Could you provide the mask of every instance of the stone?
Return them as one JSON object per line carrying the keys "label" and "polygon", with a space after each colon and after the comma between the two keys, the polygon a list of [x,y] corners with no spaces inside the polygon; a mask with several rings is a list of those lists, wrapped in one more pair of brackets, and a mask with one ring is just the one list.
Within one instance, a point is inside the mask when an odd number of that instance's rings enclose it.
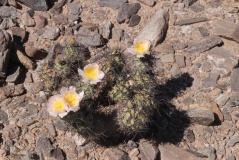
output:
{"label": "stone", "polygon": [[188,48],[186,50],[187,53],[196,53],[198,54],[206,51],[209,50],[214,47],[218,45],[222,44],[222,39],[221,41],[220,37],[216,36],[209,36],[201,40],[191,41],[188,43]]}
{"label": "stone", "polygon": [[234,136],[230,138],[227,142],[226,146],[228,147],[232,147],[236,145],[238,142],[239,144],[239,136]]}
{"label": "stone", "polygon": [[136,148],[132,149],[129,153],[130,158],[131,157],[135,157],[139,155],[139,153],[140,153],[138,148]]}
{"label": "stone", "polygon": [[[214,72],[220,73],[220,76],[223,77],[229,76],[231,71],[236,66],[238,62],[238,58],[232,54],[228,51],[224,49],[221,47],[215,47],[208,51],[207,55],[207,59],[215,66],[214,69],[215,70]],[[232,77],[232,74],[231,75]]]}
{"label": "stone", "polygon": [[0,87],[0,101],[2,101],[7,98],[9,97],[13,97],[23,94],[25,91],[24,87],[21,83],[21,85],[8,86]]}
{"label": "stone", "polygon": [[109,39],[111,32],[112,26],[113,26],[111,22],[106,20],[106,21],[103,22],[102,30],[102,34],[103,38],[108,39]]}
{"label": "stone", "polygon": [[7,125],[7,127],[6,125],[4,129],[3,127],[2,134],[6,139],[12,139],[10,140],[17,139],[18,139],[20,135],[21,131],[19,127],[16,125]]}
{"label": "stone", "polygon": [[171,144],[166,144],[164,145],[160,145],[158,146],[160,153],[160,159],[165,160],[184,160],[182,159],[189,160],[201,160],[203,159],[196,156],[195,155],[190,153],[183,149],[175,146]]}
{"label": "stone", "polygon": [[201,5],[193,4],[194,5],[190,6],[190,9],[195,12],[200,12],[204,11],[204,7]]}
{"label": "stone", "polygon": [[210,73],[209,77],[216,81],[218,81],[219,77],[220,79],[220,74],[218,73]]}
{"label": "stone", "polygon": [[183,0],[184,3],[187,8],[196,2],[198,1],[196,0]]}
{"label": "stone", "polygon": [[160,41],[161,43],[166,34],[168,26],[169,20],[169,13],[163,9],[160,9],[153,15],[143,28],[135,38],[136,40],[140,40],[144,39],[149,40],[152,44],[152,46],[156,46]]}
{"label": "stone", "polygon": [[34,10],[41,11],[47,11],[48,9],[47,1],[45,0],[16,0],[19,2],[25,5]]}
{"label": "stone", "polygon": [[21,64],[26,68],[30,70],[34,70],[36,66],[33,62],[34,61],[32,61],[23,53],[19,50],[18,49],[16,55],[17,53],[17,60],[16,61]]}
{"label": "stone", "polygon": [[174,50],[181,50],[185,49],[188,45],[189,44],[181,42],[177,40],[173,42],[173,46]]}
{"label": "stone", "polygon": [[229,102],[228,100],[226,105],[232,107],[238,106],[239,104],[239,96],[234,96],[230,97]]}
{"label": "stone", "polygon": [[101,7],[109,7],[116,10],[117,9],[121,7],[121,6],[127,2],[129,1],[127,0],[99,0],[98,5]]}
{"label": "stone", "polygon": [[59,148],[55,148],[57,149],[53,149],[51,153],[51,157],[55,158],[57,160],[65,160],[65,158],[63,154],[63,151]]}
{"label": "stone", "polygon": [[176,64],[181,68],[185,68],[186,67],[185,60],[185,56],[183,55],[175,55]]}
{"label": "stone", "polygon": [[204,79],[202,83],[204,87],[212,87],[217,85],[217,82],[213,79],[209,77],[208,77]]}
{"label": "stone", "polygon": [[20,18],[23,25],[29,27],[36,25],[35,24],[35,22],[27,12],[26,12],[22,14],[21,18]]}
{"label": "stone", "polygon": [[69,128],[62,122],[58,121],[59,122],[54,123],[54,126],[58,129],[64,131],[65,131]]}
{"label": "stone", "polygon": [[214,121],[214,116],[213,112],[209,109],[204,107],[197,107],[195,108],[194,108],[187,110],[187,114],[190,120],[190,122],[194,124],[209,125]]}
{"label": "stone", "polygon": [[9,34],[4,30],[0,30],[0,78],[2,78],[6,77],[6,74],[10,58],[11,46],[11,38],[10,34]]}
{"label": "stone", "polygon": [[62,10],[62,8],[67,2],[67,0],[62,0],[58,2],[53,3],[55,4],[54,5],[49,11],[52,15],[57,15],[61,14]]}
{"label": "stone", "polygon": [[77,146],[82,146],[84,145],[89,141],[82,136],[77,134],[76,133],[73,137],[72,135],[72,138],[75,142]]}
{"label": "stone", "polygon": [[155,2],[154,0],[136,0],[143,4],[151,7],[154,6]]}
{"label": "stone", "polygon": [[216,119],[214,120],[217,120],[217,117],[220,122],[221,124],[224,120],[224,118],[223,114],[220,109],[216,103],[212,103],[210,107],[210,108],[213,112],[214,113],[218,116],[214,118]]}
{"label": "stone", "polygon": [[45,29],[43,34],[42,35],[41,34],[42,38],[53,40],[54,40],[58,38],[60,34],[60,29],[58,27],[54,26],[50,26],[43,28]]}
{"label": "stone", "polygon": [[0,109],[0,120],[1,122],[5,122],[6,123],[8,119],[8,115],[4,110]]}
{"label": "stone", "polygon": [[49,156],[50,156],[52,151],[54,148],[51,143],[49,139],[45,137],[41,137],[37,140],[36,145],[36,150],[39,155],[42,154]]}
{"label": "stone", "polygon": [[66,8],[67,12],[63,14],[65,14],[66,15],[69,22],[73,22],[79,19],[79,17],[82,11],[83,10],[81,5],[78,3],[68,3],[66,6]]}
{"label": "stone", "polygon": [[114,28],[112,30],[112,39],[118,41],[120,41],[122,39],[123,35],[123,30]]}
{"label": "stone", "polygon": [[106,160],[130,160],[129,156],[124,152],[120,150],[117,148],[110,148],[106,149],[103,153],[103,159]]}
{"label": "stone", "polygon": [[42,59],[46,57],[48,53],[45,51],[37,48],[32,45],[28,44],[26,44],[25,49],[26,54],[31,58],[38,59]]}
{"label": "stone", "polygon": [[130,19],[129,22],[129,27],[133,27],[139,24],[141,17],[139,15],[135,14],[133,14]]}
{"label": "stone", "polygon": [[215,160],[216,158],[216,152],[215,148],[214,148],[210,146],[208,147],[207,147],[202,150],[201,149],[201,153],[205,154],[206,155],[207,155],[210,160]]}
{"label": "stone", "polygon": [[204,72],[211,72],[212,68],[211,63],[208,61],[203,61],[202,63],[201,70]]}
{"label": "stone", "polygon": [[23,29],[19,27],[13,27],[8,30],[13,36],[14,41],[18,43],[19,44],[20,42],[20,44],[25,42],[27,33],[26,33],[25,29]]}
{"label": "stone", "polygon": [[16,83],[19,77],[21,72],[21,68],[18,66],[13,66],[8,70],[10,70],[6,79],[6,82],[15,83]]}
{"label": "stone", "polygon": [[146,141],[141,142],[143,141],[141,141],[139,145],[140,155],[138,156],[142,159],[147,160],[157,160],[159,157],[159,151],[156,145],[156,144]]}
{"label": "stone", "polygon": [[204,17],[195,17],[197,18],[192,18],[181,20],[175,22],[175,25],[183,26],[184,25],[189,25],[202,22],[208,21],[208,19]]}
{"label": "stone", "polygon": [[119,23],[121,23],[130,18],[132,15],[136,14],[141,7],[139,3],[132,3],[130,4],[124,3],[120,8],[118,12],[117,21]]}
{"label": "stone", "polygon": [[239,42],[239,24],[231,23],[233,22],[226,21],[219,19],[217,19],[213,21],[212,26],[214,34],[218,35],[231,39],[236,40],[234,41]]}
{"label": "stone", "polygon": [[172,77],[176,77],[180,75],[181,73],[181,71],[177,65],[173,65],[171,69],[171,73]]}
{"label": "stone", "polygon": [[132,149],[137,148],[137,145],[134,141],[130,140],[127,142],[127,146],[130,150],[134,150]]}
{"label": "stone", "polygon": [[16,9],[18,6],[18,5],[16,1],[17,0],[8,0],[8,4],[11,6],[15,7]]}
{"label": "stone", "polygon": [[14,19],[22,17],[21,16],[21,14],[16,8],[7,6],[1,6],[0,9],[0,17],[3,18],[10,18]]}
{"label": "stone", "polygon": [[220,106],[224,106],[228,100],[229,98],[229,93],[222,93],[224,94],[220,94],[215,100],[216,103]]}
{"label": "stone", "polygon": [[[156,50],[160,53],[168,53],[173,54],[175,52],[172,45],[167,43],[163,43],[159,45],[156,47]],[[159,57],[154,57],[157,58]]]}
{"label": "stone", "polygon": [[175,60],[174,54],[170,53],[172,54],[166,54],[160,57],[161,62],[164,63],[173,63]]}
{"label": "stone", "polygon": [[98,33],[93,32],[86,28],[82,27],[81,27],[78,32],[75,36],[76,36],[76,41],[81,44],[88,46],[94,46],[94,47],[103,45],[103,41],[102,36]]}
{"label": "stone", "polygon": [[34,16],[35,24],[36,24],[35,27],[36,29],[40,29],[46,26],[47,22],[46,18],[40,15],[36,15]]}
{"label": "stone", "polygon": [[206,28],[200,27],[198,29],[200,33],[203,37],[207,37],[209,34],[209,32]]}
{"label": "stone", "polygon": [[184,134],[184,138],[187,142],[191,143],[195,142],[195,135],[193,131],[194,130],[188,129],[187,129]]}
{"label": "stone", "polygon": [[239,92],[239,80],[238,82],[239,76],[239,68],[235,68],[234,70],[233,68],[230,78],[230,86],[233,91],[238,92]]}
{"label": "stone", "polygon": [[0,25],[0,29],[6,29],[11,28],[16,26],[16,22],[15,22],[10,18],[3,18],[1,24]]}

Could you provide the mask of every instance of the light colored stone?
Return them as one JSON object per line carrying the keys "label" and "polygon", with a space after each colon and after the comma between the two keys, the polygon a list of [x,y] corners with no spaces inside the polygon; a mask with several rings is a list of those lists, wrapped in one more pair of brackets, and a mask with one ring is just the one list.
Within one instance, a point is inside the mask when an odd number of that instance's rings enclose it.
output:
{"label": "light colored stone", "polygon": [[188,116],[190,120],[190,122],[194,124],[209,125],[214,121],[214,116],[213,112],[209,109],[204,107],[196,107],[198,108],[193,108],[188,110],[187,113]]}

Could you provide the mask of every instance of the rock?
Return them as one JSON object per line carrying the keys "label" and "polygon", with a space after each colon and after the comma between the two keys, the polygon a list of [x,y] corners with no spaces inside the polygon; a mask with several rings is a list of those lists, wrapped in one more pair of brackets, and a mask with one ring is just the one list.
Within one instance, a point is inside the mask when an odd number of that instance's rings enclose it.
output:
{"label": "rock", "polygon": [[34,16],[35,23],[36,23],[35,27],[36,29],[40,29],[46,26],[47,22],[46,18],[40,15],[35,15],[37,16]]}
{"label": "rock", "polygon": [[6,75],[7,70],[9,62],[10,56],[11,44],[11,40],[12,42],[11,38],[10,34],[9,34],[4,30],[0,30],[0,78],[4,78]]}
{"label": "rock", "polygon": [[119,24],[120,23],[121,23],[128,19],[133,15],[136,14],[141,7],[139,3],[132,3],[130,4],[124,3],[120,8],[118,12],[117,20]]}
{"label": "rock", "polygon": [[12,7],[5,6],[1,6],[0,9],[0,17],[3,18],[10,18],[14,19],[22,17],[21,16],[21,14],[16,8]]}
{"label": "rock", "polygon": [[117,148],[110,148],[106,149],[103,153],[103,159],[106,160],[130,160],[129,156],[124,152],[120,150]]}
{"label": "rock", "polygon": [[184,134],[184,138],[187,142],[191,143],[195,142],[195,135],[191,129],[187,129]]}
{"label": "rock", "polygon": [[236,92],[239,92],[239,80],[238,82],[239,74],[239,68],[235,68],[235,70],[234,68],[231,74],[230,81],[230,83],[231,89]]}
{"label": "rock", "polygon": [[181,42],[177,40],[173,42],[173,46],[174,50],[181,50],[185,49],[188,45],[189,44]]}
{"label": "rock", "polygon": [[229,101],[227,101],[227,106],[234,107],[239,105],[239,96],[234,96],[230,97]]}
{"label": "rock", "polygon": [[187,8],[196,2],[198,1],[196,0],[183,0],[184,3]]}
{"label": "rock", "polygon": [[171,69],[171,73],[172,77],[176,77],[180,75],[181,73],[181,71],[177,65],[173,65]]}
{"label": "rock", "polygon": [[[175,52],[172,45],[167,43],[163,43],[159,45],[156,47],[156,50],[161,53],[168,53],[173,54]],[[158,58],[160,57],[156,57],[154,58]]]}
{"label": "rock", "polygon": [[43,28],[45,29],[43,34],[42,35],[41,34],[42,38],[53,40],[57,39],[60,34],[60,29],[58,27],[54,26],[50,26]]}
{"label": "rock", "polygon": [[57,149],[53,149],[51,153],[51,157],[55,158],[55,160],[65,160],[65,158],[63,154],[63,151],[59,148],[55,148]]}
{"label": "rock", "polygon": [[16,26],[16,23],[10,18],[3,18],[3,19],[0,25],[0,29],[6,29],[11,28]]}
{"label": "rock", "polygon": [[201,5],[193,4],[194,5],[190,6],[190,9],[195,12],[200,12],[204,11],[204,7]]}
{"label": "rock", "polygon": [[54,123],[55,127],[59,129],[59,130],[66,131],[68,128],[64,123],[59,121],[59,122]]}
{"label": "rock", "polygon": [[0,121],[6,123],[8,119],[8,115],[4,110],[0,109]]}
{"label": "rock", "polygon": [[32,10],[43,11],[47,11],[48,7],[47,2],[46,0],[16,0],[19,2],[29,7],[30,8],[34,9]]}
{"label": "rock", "polygon": [[210,160],[215,160],[216,158],[216,152],[215,148],[214,148],[210,146],[205,148],[200,152],[202,153],[206,155],[207,155]]}
{"label": "rock", "polygon": [[139,15],[135,14],[133,15],[132,15],[129,21],[129,27],[133,27],[139,24],[141,17]]}
{"label": "rock", "polygon": [[101,7],[109,7],[115,9],[115,10],[119,8],[124,4],[129,1],[127,0],[99,0],[98,5]]}
{"label": "rock", "polygon": [[152,46],[156,46],[158,43],[162,41],[166,34],[168,26],[169,18],[169,13],[166,11],[162,9],[161,9],[157,11],[146,24],[144,27],[135,38],[136,40],[140,40],[144,39],[149,40],[152,44]]}
{"label": "rock", "polygon": [[77,134],[76,133],[73,137],[72,135],[72,138],[75,142],[77,146],[82,146],[89,142],[89,141],[82,136]]}
{"label": "rock", "polygon": [[225,105],[229,98],[229,93],[224,93],[220,95],[215,99],[215,101],[219,106],[221,106]]}
{"label": "rock", "polygon": [[166,144],[164,145],[160,145],[158,146],[160,153],[161,160],[184,160],[182,159],[189,160],[202,160],[202,158],[200,158],[182,149],[171,144]]}
{"label": "rock", "polygon": [[24,87],[21,83],[21,85],[8,86],[0,87],[0,101],[2,101],[7,98],[10,97],[12,97],[20,95],[24,93],[25,91]]}
{"label": "rock", "polygon": [[18,6],[18,5],[16,1],[17,0],[8,0],[8,4],[11,6],[15,7],[16,9]]}
{"label": "rock", "polygon": [[23,29],[19,27],[13,27],[8,30],[13,36],[14,41],[18,43],[19,44],[20,42],[20,44],[25,42],[26,38],[26,33],[25,29]]}
{"label": "rock", "polygon": [[151,7],[154,6],[155,2],[154,0],[136,0],[139,1],[141,3]]}
{"label": "rock", "polygon": [[102,34],[103,38],[108,39],[109,39],[111,32],[112,26],[113,26],[111,22],[109,21],[104,21],[103,24],[102,30]]}
{"label": "rock", "polygon": [[27,44],[25,47],[25,51],[27,55],[31,58],[38,59],[42,59],[46,57],[47,56],[47,52],[46,51],[35,48],[33,45]]}
{"label": "rock", "polygon": [[66,13],[63,13],[66,15],[69,22],[73,22],[79,19],[79,17],[82,11],[82,6],[78,3],[68,3],[66,6]]}
{"label": "rock", "polygon": [[26,68],[30,70],[34,70],[36,66],[33,62],[34,61],[32,61],[23,53],[19,50],[17,50],[17,57],[16,61],[21,64]]}
{"label": "rock", "polygon": [[175,60],[174,54],[170,53],[172,54],[166,54],[160,57],[162,63],[173,63]]}
{"label": "rock", "polygon": [[215,120],[221,121],[220,122],[221,124],[224,120],[224,118],[223,114],[220,109],[216,103],[212,103],[210,106],[210,108],[213,112],[214,113],[218,116],[214,118],[216,119]]}
{"label": "rock", "polygon": [[239,42],[239,24],[231,23],[233,22],[225,21],[220,19],[216,19],[218,20],[213,21],[212,26],[214,34],[218,35],[231,39],[236,40],[234,41]]}
{"label": "rock", "polygon": [[20,18],[23,25],[29,27],[36,25],[35,24],[35,22],[27,12],[26,12],[22,14],[21,18]]}
{"label": "rock", "polygon": [[88,46],[94,46],[94,47],[98,46],[103,45],[103,41],[102,36],[98,33],[93,32],[86,28],[82,27],[81,27],[76,35],[76,39],[78,43]]}
{"label": "rock", "polygon": [[208,21],[208,19],[204,17],[195,17],[197,18],[192,18],[188,19],[180,20],[176,22],[175,21],[175,25],[180,25],[178,26],[186,25],[195,24],[196,23]]}
{"label": "rock", "polygon": [[122,39],[123,35],[123,30],[114,28],[112,30],[112,39],[118,41],[120,41]]}
{"label": "rock", "polygon": [[[218,68],[213,67],[215,68],[215,72],[220,73],[220,76],[223,77],[229,76],[230,73],[232,69],[236,66],[238,62],[238,58],[229,52],[230,51],[225,50],[221,47],[216,47],[208,51],[207,55],[207,59],[215,66]],[[231,75],[232,77],[232,74]]]}
{"label": "rock", "polygon": [[49,156],[50,156],[52,151],[54,148],[51,143],[49,139],[45,137],[41,137],[37,140],[36,145],[36,150],[39,155],[43,154]]}
{"label": "rock", "polygon": [[140,142],[139,147],[140,153],[139,157],[144,160],[157,160],[159,157],[159,151],[156,145],[147,141],[142,141],[144,142]]}
{"label": "rock", "polygon": [[182,55],[175,55],[176,64],[181,68],[185,68],[186,66],[185,61],[185,57]]}
{"label": "rock", "polygon": [[204,79],[202,83],[204,87],[212,87],[217,85],[217,82],[213,79],[209,77],[208,77]]}
{"label": "rock", "polygon": [[[129,156],[132,157],[135,157],[139,155],[139,153],[140,153],[138,148],[136,148],[132,149],[129,153]],[[132,159],[133,158],[131,158],[131,159]]]}
{"label": "rock", "polygon": [[209,77],[216,81],[218,81],[218,80],[220,77],[219,73],[210,73]]}
{"label": "rock", "polygon": [[208,37],[207,37],[201,40],[192,41],[188,43],[188,48],[186,50],[187,53],[201,53],[211,49],[212,48],[218,45],[222,44],[222,40],[217,36],[210,36]]}
{"label": "rock", "polygon": [[137,145],[134,141],[130,140],[129,140],[127,144],[127,146],[130,150],[134,150],[132,149],[137,148]]}
{"label": "rock", "polygon": [[202,27],[199,27],[198,29],[200,33],[203,37],[205,37],[209,35],[209,31],[206,29]]}
{"label": "rock", "polygon": [[204,107],[196,107],[198,108],[193,108],[188,110],[187,113],[188,116],[190,120],[190,122],[194,124],[209,125],[214,121],[214,116],[213,112],[209,109]]}
{"label": "rock", "polygon": [[6,79],[6,82],[14,83],[17,82],[17,81],[19,77],[21,72],[21,68],[18,66],[12,66],[10,69],[9,68],[10,72]]}
{"label": "rock", "polygon": [[2,134],[6,139],[12,139],[10,140],[17,139],[18,139],[20,135],[21,131],[19,127],[15,125],[7,125],[7,127],[6,125],[4,129],[3,127]]}
{"label": "rock", "polygon": [[232,147],[236,145],[238,142],[239,144],[239,136],[235,136],[231,137],[227,142],[227,146],[226,144],[227,147]]}
{"label": "rock", "polygon": [[58,2],[53,3],[55,4],[54,5],[49,11],[52,15],[57,15],[61,14],[62,10],[62,8],[67,2],[67,0],[62,0]]}

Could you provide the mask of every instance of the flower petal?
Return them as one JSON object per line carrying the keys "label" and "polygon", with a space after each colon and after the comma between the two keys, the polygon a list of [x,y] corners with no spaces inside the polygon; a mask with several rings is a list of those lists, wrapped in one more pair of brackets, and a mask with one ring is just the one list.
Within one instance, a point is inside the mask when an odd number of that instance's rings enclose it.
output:
{"label": "flower petal", "polygon": [[99,74],[99,78],[100,80],[103,79],[104,75],[105,75],[103,71],[100,71]]}

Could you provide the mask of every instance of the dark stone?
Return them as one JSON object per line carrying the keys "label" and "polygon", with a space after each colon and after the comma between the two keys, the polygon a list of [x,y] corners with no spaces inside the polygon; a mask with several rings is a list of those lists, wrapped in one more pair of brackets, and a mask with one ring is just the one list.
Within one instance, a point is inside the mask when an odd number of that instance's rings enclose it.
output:
{"label": "dark stone", "polygon": [[49,139],[45,137],[40,137],[37,141],[36,146],[36,150],[39,155],[42,154],[49,156],[50,156],[52,151],[54,148],[51,143]]}
{"label": "dark stone", "polygon": [[57,160],[64,160],[65,158],[63,154],[63,151],[59,148],[55,148],[57,149],[53,149],[51,153],[51,157],[55,158]]}
{"label": "dark stone", "polygon": [[141,7],[139,3],[135,3],[127,4],[126,3],[122,5],[119,10],[117,18],[118,23],[122,23],[123,22],[127,19],[129,19],[132,15],[136,14]]}
{"label": "dark stone", "polygon": [[19,2],[25,5],[34,10],[41,11],[47,11],[48,7],[47,1],[45,0],[16,0]]}
{"label": "dark stone", "polygon": [[131,16],[129,23],[129,27],[133,27],[139,24],[141,17],[139,15],[135,14]]}
{"label": "dark stone", "polygon": [[209,35],[209,31],[206,29],[202,27],[199,27],[198,29],[200,33],[203,37],[205,37]]}
{"label": "dark stone", "polygon": [[6,122],[8,120],[8,116],[6,112],[1,109],[0,110],[0,121]]}
{"label": "dark stone", "polygon": [[175,25],[180,25],[178,26],[186,25],[195,24],[196,23],[208,21],[208,19],[204,17],[195,17],[197,18],[193,18],[182,20],[178,20],[180,21],[175,22]]}
{"label": "dark stone", "polygon": [[184,0],[184,3],[187,8],[196,2],[198,1],[196,0]]}
{"label": "dark stone", "polygon": [[186,130],[186,132],[184,134],[184,136],[185,140],[186,140],[191,143],[195,142],[195,135],[191,129],[190,129]]}
{"label": "dark stone", "polygon": [[231,74],[230,85],[232,90],[236,92],[239,92],[239,68],[236,68],[235,70],[234,68]]}
{"label": "dark stone", "polygon": [[98,4],[99,4],[100,7],[109,7],[115,9],[117,9],[121,7],[124,3],[128,2],[128,0],[99,0]]}

